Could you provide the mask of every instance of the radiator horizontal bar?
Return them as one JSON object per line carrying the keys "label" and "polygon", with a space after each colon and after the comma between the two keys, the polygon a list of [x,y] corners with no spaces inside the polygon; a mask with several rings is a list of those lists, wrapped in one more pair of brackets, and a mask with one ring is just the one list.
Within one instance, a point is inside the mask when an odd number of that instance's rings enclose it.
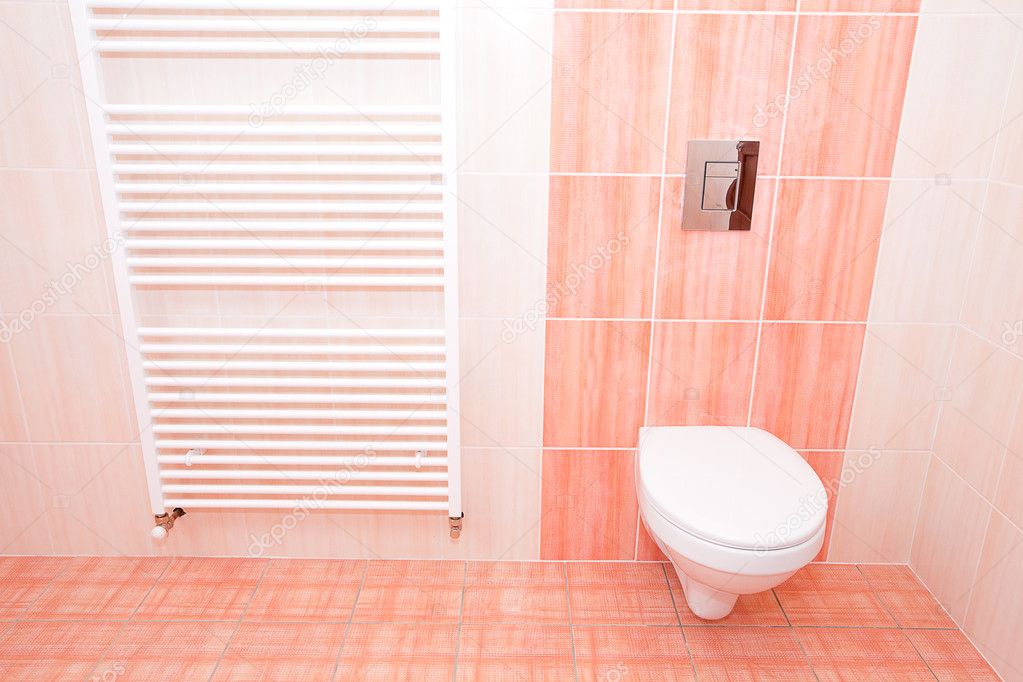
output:
{"label": "radiator horizontal bar", "polygon": [[93,18],[89,23],[91,28],[98,31],[163,31],[186,32],[197,31],[268,33],[278,32],[323,33],[334,34],[354,40],[370,39],[374,33],[438,33],[439,23],[428,18],[421,20],[400,20],[362,17],[346,18],[333,17],[328,20],[320,19],[260,16],[256,17],[230,18],[204,16],[183,18],[171,16],[126,16],[113,16],[109,18]]}
{"label": "radiator horizontal bar", "polygon": [[445,362],[401,361],[388,362],[382,361],[336,361],[330,360],[318,361],[266,360],[190,360],[144,360],[142,364],[145,369],[166,371],[173,370],[209,369],[217,371],[318,371],[327,372],[344,371],[367,372],[442,372],[445,368]]}
{"label": "radiator horizontal bar", "polygon": [[[159,9],[222,11],[236,12],[245,10],[292,11],[299,9],[292,0],[91,0],[87,0],[88,7],[94,10],[119,9],[129,9],[133,11],[143,11]],[[361,12],[386,11],[410,11],[414,10],[435,11],[439,9],[439,0],[303,0],[300,9],[322,11],[357,11]]]}
{"label": "radiator horizontal bar", "polygon": [[[277,37],[273,40],[257,39],[248,40],[240,39],[225,40],[203,39],[112,39],[100,37],[93,42],[93,48],[100,53],[177,54],[187,53],[204,54],[266,54],[303,56],[329,54],[350,55],[434,55],[440,53],[440,41],[435,39],[368,39],[356,41],[344,39],[305,40]],[[345,41],[343,46],[338,46],[341,40]]]}
{"label": "radiator horizontal bar", "polygon": [[378,275],[357,276],[343,275],[264,275],[133,275],[129,277],[130,283],[144,285],[194,285],[213,286],[217,285],[260,286],[323,286],[346,287],[422,287],[435,288],[443,285],[443,276],[400,276]]}
{"label": "radiator horizontal bar", "polygon": [[410,142],[406,143],[365,142],[355,143],[251,143],[220,142],[216,143],[164,142],[114,142],[108,145],[112,154],[153,155],[172,155],[176,154],[221,156],[225,155],[314,156],[418,156],[439,156],[442,146],[432,143]]}
{"label": "radiator horizontal bar", "polygon": [[139,346],[144,353],[175,354],[208,354],[212,353],[236,355],[243,354],[331,355],[389,355],[393,356],[414,355],[443,355],[445,351],[444,346],[423,345],[328,345],[306,344],[262,344],[248,343],[240,345],[236,344],[169,344],[147,343]]}
{"label": "radiator horizontal bar", "polygon": [[249,122],[180,122],[176,121],[158,122],[145,121],[109,122],[106,127],[107,134],[143,137],[149,135],[170,135],[193,136],[201,135],[246,136],[385,136],[389,137],[422,136],[440,137],[442,128],[435,122],[401,122],[370,120],[346,122],[265,122],[255,125]]}
{"label": "radiator horizontal bar", "polygon": [[[196,466],[203,465],[254,465],[333,466],[353,468],[352,474],[360,473],[368,476],[376,472],[368,471],[366,467],[410,467],[419,464],[423,467],[437,468],[447,466],[448,460],[446,456],[429,456],[421,458],[410,456],[369,456],[365,455],[351,456],[323,455],[229,455],[204,454],[189,456],[162,454],[158,456],[159,464]],[[203,471],[198,469],[189,469],[185,471]],[[280,473],[279,469],[267,473]],[[240,473],[236,470],[230,473]]]}
{"label": "radiator horizontal bar", "polygon": [[385,437],[398,436],[444,436],[447,431],[446,426],[426,426],[422,425],[408,426],[382,425],[363,426],[357,425],[283,424],[224,424],[215,422],[203,424],[194,423],[182,424],[155,424],[150,427],[154,433],[180,434],[185,433],[196,433],[234,435],[317,435],[362,436],[377,435]]}
{"label": "radiator horizontal bar", "polygon": [[297,403],[320,404],[424,404],[432,405],[446,403],[446,396],[429,394],[367,394],[323,393],[242,393],[226,392],[222,393],[184,392],[163,392],[156,391],[148,393],[150,401],[156,403],[234,403],[293,404]]}
{"label": "radiator horizontal bar", "polygon": [[296,508],[336,510],[399,511],[449,511],[448,501],[431,502],[423,501],[341,500],[301,499],[225,499],[197,498],[169,498],[164,501],[167,507],[186,507],[190,509],[214,508],[221,509],[292,509]]}
{"label": "radiator horizontal bar", "polygon": [[350,163],[332,163],[314,164],[278,161],[271,164],[255,163],[217,163],[201,164],[185,162],[138,162],[113,164],[113,172],[122,175],[131,174],[174,175],[189,174],[193,179],[207,175],[342,175],[351,177],[366,176],[402,176],[437,175],[441,173],[441,169],[424,160],[418,163],[409,163],[415,159],[400,162]]}
{"label": "radiator horizontal bar", "polygon": [[419,388],[444,388],[446,381],[442,378],[401,377],[397,378],[367,377],[352,378],[334,377],[281,377],[277,376],[259,377],[187,376],[151,376],[145,378],[145,384],[153,386],[245,387],[272,388],[394,388],[398,389]]}
{"label": "radiator horizontal bar", "polygon": [[344,419],[365,420],[446,420],[446,411],[428,410],[359,410],[326,408],[314,409],[226,409],[210,408],[206,409],[160,408],[152,408],[152,415],[157,419],[207,418],[212,419],[313,419],[340,420]]}
{"label": "radiator horizontal bar", "polygon": [[313,485],[297,485],[275,484],[266,485],[252,484],[166,484],[162,485],[164,493],[221,495],[236,494],[264,495],[285,494],[300,495],[367,496],[447,497],[448,491],[447,486],[378,486],[352,485],[334,481]]}
{"label": "radiator horizontal bar", "polygon": [[148,202],[120,202],[119,207],[122,212],[154,213],[190,213],[194,212],[213,213],[267,213],[272,214],[293,213],[381,213],[398,215],[403,214],[440,213],[443,205],[439,202],[414,200],[404,201],[297,201],[292,200],[271,202],[223,200],[201,202],[197,201],[157,201]]}
{"label": "radiator horizontal bar", "polygon": [[233,327],[139,327],[138,334],[144,337],[179,337],[213,336],[250,338],[258,337],[307,338],[445,338],[445,329],[385,328],[295,328],[251,327],[247,328]]}
{"label": "radiator horizontal bar", "polygon": [[[188,469],[164,469],[160,471],[161,478],[166,480],[223,479],[248,480],[278,480],[357,481],[419,481],[446,482],[448,477],[446,472],[418,470],[403,472],[372,471],[344,469],[336,470],[316,470],[244,469],[222,469],[208,470],[192,468]],[[205,456],[193,457],[193,465],[205,463]]]}
{"label": "radiator horizontal bar", "polygon": [[[301,104],[288,102],[286,116],[311,116],[416,117],[425,116],[438,117],[441,113],[441,106],[429,104],[367,104],[347,105]],[[136,103],[111,103],[104,106],[105,113],[114,116],[152,115],[233,115],[249,117],[254,112],[251,104],[158,104]],[[130,3],[133,10],[138,3],[134,1]],[[238,3],[231,2],[232,8]]]}
{"label": "radiator horizontal bar", "polygon": [[345,256],[325,257],[291,256],[270,257],[264,256],[161,256],[129,256],[126,260],[129,267],[182,268],[192,269],[215,268],[263,268],[286,269],[311,268],[350,269],[399,269],[403,270],[426,269],[441,269],[444,264],[444,258],[416,257],[375,257]]}
{"label": "radiator horizontal bar", "polygon": [[121,194],[157,194],[166,195],[189,194],[243,194],[346,195],[434,195],[443,193],[443,186],[427,183],[406,183],[402,182],[380,183],[320,182],[308,183],[281,182],[273,183],[253,182],[249,183],[203,182],[199,183],[118,183],[114,186]]}
{"label": "radiator horizontal bar", "polygon": [[327,441],[261,440],[216,440],[189,439],[185,440],[156,440],[156,447],[163,449],[190,449],[194,448],[212,450],[273,450],[277,451],[300,450],[349,451],[407,451],[412,450],[447,451],[447,444],[442,442],[426,441],[347,441],[331,440]]}
{"label": "radiator horizontal bar", "polygon": [[180,238],[132,239],[125,240],[125,247],[130,250],[263,250],[268,249],[281,250],[352,251],[358,250],[377,251],[438,251],[443,249],[443,241],[439,239],[379,239],[370,237],[355,239],[275,238],[231,239],[202,238]]}
{"label": "radiator horizontal bar", "polygon": [[375,222],[335,220],[301,220],[297,221],[275,220],[210,220],[206,219],[178,220],[157,220],[141,218],[133,221],[124,221],[126,229],[132,231],[186,231],[241,232],[247,233],[264,231],[281,232],[335,232],[339,233],[352,232],[390,233],[397,232],[440,232],[443,228],[441,221],[429,221],[388,220]]}

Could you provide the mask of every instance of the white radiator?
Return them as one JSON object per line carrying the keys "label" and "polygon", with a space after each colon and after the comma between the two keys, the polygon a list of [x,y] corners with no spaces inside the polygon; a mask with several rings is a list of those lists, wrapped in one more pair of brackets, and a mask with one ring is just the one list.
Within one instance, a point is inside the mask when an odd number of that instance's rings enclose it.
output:
{"label": "white radiator", "polygon": [[[70,0],[104,209],[109,232],[124,245],[114,255],[115,276],[154,514],[168,507],[234,509],[311,507],[329,509],[440,511],[461,518],[458,398],[458,320],[454,138],[455,58],[452,3],[360,0]],[[169,75],[185,63],[254,60],[268,65],[314,59],[342,60],[348,69],[381,63],[400,77],[401,64],[437,64],[439,91],[434,101],[287,103],[265,117],[239,101],[111,101],[107,69],[118,70],[117,60],[142,60]],[[339,314],[335,324],[241,324],[222,309],[233,294],[250,291],[385,292],[389,300],[406,296],[413,306],[425,296],[441,297],[438,315],[394,319],[383,326],[363,326],[356,317]],[[179,302],[152,324],[139,299],[160,291],[195,293],[195,300],[221,301],[217,323],[177,324],[169,320],[201,317],[202,312]]]}

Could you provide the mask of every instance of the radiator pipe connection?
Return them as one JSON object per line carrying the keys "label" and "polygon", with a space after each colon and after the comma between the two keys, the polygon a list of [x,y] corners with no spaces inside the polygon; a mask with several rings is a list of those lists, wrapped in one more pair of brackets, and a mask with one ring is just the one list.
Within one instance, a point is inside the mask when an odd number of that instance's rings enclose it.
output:
{"label": "radiator pipe connection", "polygon": [[185,510],[177,506],[169,513],[158,514],[154,516],[156,525],[152,529],[151,533],[152,539],[161,540],[165,539],[173,527],[176,520],[186,514]]}

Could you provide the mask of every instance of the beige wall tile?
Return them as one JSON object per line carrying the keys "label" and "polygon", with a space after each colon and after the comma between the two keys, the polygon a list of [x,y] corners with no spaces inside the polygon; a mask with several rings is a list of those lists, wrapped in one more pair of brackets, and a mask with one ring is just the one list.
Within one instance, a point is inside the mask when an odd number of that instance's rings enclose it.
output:
{"label": "beige wall tile", "polygon": [[989,524],[971,598],[965,629],[994,668],[1006,680],[1019,679],[1023,672],[1023,625],[1020,620],[1023,613],[1023,581],[1019,580],[1023,572],[1023,531],[995,512]]}
{"label": "beige wall tile", "polygon": [[986,183],[959,181],[941,186],[933,180],[893,180],[890,185],[884,229],[881,240],[869,316],[869,321],[920,322],[958,322],[967,281],[970,273],[971,258],[980,223]]}
{"label": "beige wall tile", "polygon": [[965,331],[960,331],[957,337],[947,385],[947,399],[941,413],[934,444],[934,453],[989,500],[993,499],[1003,456],[1008,442],[1016,403],[1023,380],[1023,361]]}
{"label": "beige wall tile", "polygon": [[960,626],[964,621],[970,593],[973,586],[986,528],[991,509],[982,497],[973,490],[937,458],[932,458],[929,468],[910,560],[912,568]]}
{"label": "beige wall tile", "polygon": [[850,428],[848,447],[852,449],[868,448],[930,450],[939,404],[939,390],[943,387],[955,333],[953,326],[919,325],[872,325],[867,327]]}
{"label": "beige wall tile", "polygon": [[460,309],[463,316],[518,318],[523,321],[533,320],[540,325],[549,305],[545,298],[547,282],[548,190],[550,180],[545,176],[487,175],[462,175],[458,184]]}
{"label": "beige wall tile", "polygon": [[902,452],[885,450],[868,452],[854,451],[846,455],[828,557],[829,561],[870,563],[875,562],[908,563],[930,453],[924,452]]}
{"label": "beige wall tile", "polygon": [[996,136],[1012,67],[1019,29],[1002,17],[934,17],[922,17],[918,24],[893,173],[895,177],[930,177],[940,174],[950,174],[956,177],[986,177],[996,146]]}

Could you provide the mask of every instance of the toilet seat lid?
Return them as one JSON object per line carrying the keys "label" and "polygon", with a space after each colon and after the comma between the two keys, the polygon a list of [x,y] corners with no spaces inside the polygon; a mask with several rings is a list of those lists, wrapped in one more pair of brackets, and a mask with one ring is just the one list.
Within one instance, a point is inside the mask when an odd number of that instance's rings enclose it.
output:
{"label": "toilet seat lid", "polygon": [[660,515],[677,527],[711,543],[740,549],[769,550],[796,546],[812,539],[825,523],[828,503],[825,488],[813,469],[795,450],[773,435],[759,428],[706,426],[702,427],[652,427],[641,429],[637,476],[643,499]]}

